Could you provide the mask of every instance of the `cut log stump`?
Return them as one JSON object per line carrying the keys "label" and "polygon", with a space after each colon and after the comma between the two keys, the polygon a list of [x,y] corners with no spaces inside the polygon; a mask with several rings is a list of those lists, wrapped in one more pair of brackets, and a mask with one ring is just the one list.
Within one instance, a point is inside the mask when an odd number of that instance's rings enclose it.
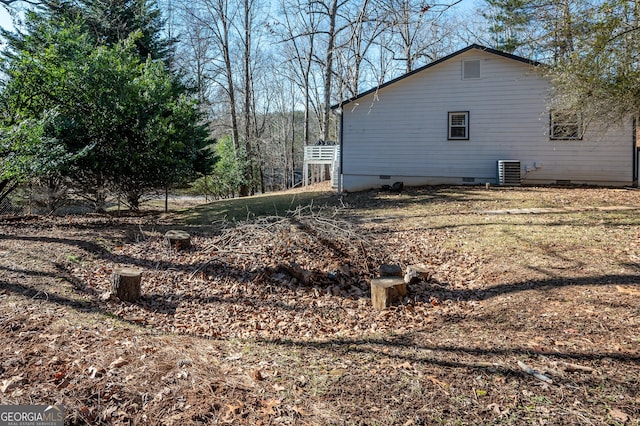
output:
{"label": "cut log stump", "polygon": [[379,275],[382,277],[394,277],[398,276],[400,277],[403,275],[401,266],[394,264],[382,264],[379,268]]}
{"label": "cut log stump", "polygon": [[190,236],[187,232],[180,230],[169,230],[165,235],[165,240],[170,248],[174,248],[176,250],[183,250],[191,247]]}
{"label": "cut log stump", "polygon": [[113,271],[111,279],[111,290],[113,294],[123,301],[130,302],[134,302],[140,298],[141,290],[141,275],[142,271],[140,269],[132,268],[118,268]]}
{"label": "cut log stump", "polygon": [[380,278],[374,278],[371,282],[371,298],[373,307],[380,310],[383,310],[399,300],[407,294],[407,287],[403,278],[399,277],[384,277]]}
{"label": "cut log stump", "polygon": [[411,284],[416,283],[420,281],[425,281],[429,279],[430,271],[425,265],[421,264],[414,265],[408,265],[404,277],[405,282]]}

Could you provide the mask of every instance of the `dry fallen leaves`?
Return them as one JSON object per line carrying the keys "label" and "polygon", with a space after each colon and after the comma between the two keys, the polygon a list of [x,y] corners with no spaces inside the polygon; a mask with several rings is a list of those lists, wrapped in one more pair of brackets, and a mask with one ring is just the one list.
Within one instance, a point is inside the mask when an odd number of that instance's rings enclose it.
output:
{"label": "dry fallen leaves", "polygon": [[258,369],[251,371],[251,378],[256,382],[258,382],[264,380],[264,378],[260,370]]}
{"label": "dry fallen leaves", "polygon": [[118,357],[118,358],[110,363],[109,368],[110,369],[118,368],[123,366],[127,364],[128,362],[127,360],[122,357]]}
{"label": "dry fallen leaves", "polygon": [[[242,338],[256,337],[269,339],[360,336],[364,332],[403,332],[425,328],[437,317],[465,314],[474,310],[476,305],[473,301],[453,300],[452,287],[466,288],[469,272],[479,262],[467,254],[462,255],[437,249],[428,242],[431,236],[427,233],[398,232],[390,235],[377,230],[355,229],[352,223],[303,209],[288,217],[264,218],[223,229],[218,236],[193,236],[191,249],[179,252],[165,249],[162,235],[119,246],[117,259],[142,259],[134,265],[145,270],[142,286],[142,298],[136,304],[124,304],[106,297],[99,300],[107,309],[125,321],[168,332],[215,338],[237,337]],[[420,263],[429,273],[429,282],[418,282],[409,286],[409,293],[401,304],[381,313],[370,308],[369,280],[386,259],[377,256],[376,246],[398,240],[398,250],[391,260],[400,265]],[[124,265],[105,258],[87,265],[73,263],[73,272],[99,294],[108,292],[111,269]]]}
{"label": "dry fallen leaves", "polygon": [[260,410],[261,414],[266,415],[275,415],[278,413],[273,409],[277,407],[281,404],[281,400],[279,400],[271,398],[266,400],[261,401],[261,408]]}
{"label": "dry fallen leaves", "polygon": [[609,415],[610,415],[612,419],[620,422],[625,423],[629,421],[629,417],[626,413],[619,409],[615,408],[614,408],[609,411]]}
{"label": "dry fallen leaves", "polygon": [[236,401],[235,403],[227,404],[226,407],[226,412],[223,421],[233,423],[236,416],[240,415],[244,407],[244,403],[241,401]]}
{"label": "dry fallen leaves", "polygon": [[21,375],[17,375],[12,377],[11,378],[2,380],[2,385],[0,385],[0,392],[5,393],[6,393],[13,390],[26,382],[25,378]]}

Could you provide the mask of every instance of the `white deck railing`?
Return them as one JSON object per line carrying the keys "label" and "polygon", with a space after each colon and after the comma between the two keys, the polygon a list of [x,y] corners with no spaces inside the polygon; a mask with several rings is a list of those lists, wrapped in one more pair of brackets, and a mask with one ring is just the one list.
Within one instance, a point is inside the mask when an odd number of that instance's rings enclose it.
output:
{"label": "white deck railing", "polygon": [[[319,165],[326,164],[331,165],[330,170],[332,188],[338,188],[339,164],[340,154],[339,145],[327,145],[329,146],[316,145],[304,146],[304,158],[303,179],[304,185],[307,185],[309,177],[309,166],[314,164]],[[322,175],[324,175],[324,169],[322,169]]]}
{"label": "white deck railing", "polygon": [[309,146],[304,146],[304,161],[310,164],[332,164],[336,159],[339,146],[335,145],[325,146],[317,145],[313,145]]}

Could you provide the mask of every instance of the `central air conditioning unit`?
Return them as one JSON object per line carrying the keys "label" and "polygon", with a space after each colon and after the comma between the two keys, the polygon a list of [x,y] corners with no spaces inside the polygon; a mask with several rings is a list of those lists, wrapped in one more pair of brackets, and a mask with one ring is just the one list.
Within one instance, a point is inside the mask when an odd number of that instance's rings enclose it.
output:
{"label": "central air conditioning unit", "polygon": [[520,186],[522,181],[521,174],[521,165],[519,160],[498,160],[498,181],[499,185],[504,186]]}

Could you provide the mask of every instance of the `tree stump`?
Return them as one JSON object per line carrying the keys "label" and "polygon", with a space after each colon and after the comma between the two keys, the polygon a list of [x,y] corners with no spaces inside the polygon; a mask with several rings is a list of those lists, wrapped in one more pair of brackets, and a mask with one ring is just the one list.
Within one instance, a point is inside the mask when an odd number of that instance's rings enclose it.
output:
{"label": "tree stump", "polygon": [[132,268],[118,268],[114,270],[111,279],[111,289],[113,294],[123,301],[130,302],[134,302],[140,298],[141,290],[141,275],[142,271],[140,269]]}
{"label": "tree stump", "polygon": [[420,281],[425,281],[429,279],[430,273],[429,269],[425,265],[421,264],[417,264],[415,265],[411,265],[407,266],[406,272],[404,276],[404,279],[406,283],[412,284],[416,283]]}
{"label": "tree stump", "polygon": [[182,250],[191,247],[190,236],[187,232],[179,230],[169,230],[165,235],[165,240],[170,248],[174,248],[176,250]]}
{"label": "tree stump", "polygon": [[379,273],[381,277],[394,277],[399,276],[399,277],[403,276],[403,274],[401,266],[394,264],[383,264],[379,266]]}
{"label": "tree stump", "polygon": [[380,310],[383,310],[399,300],[407,294],[407,287],[403,278],[399,277],[384,277],[380,278],[376,278],[371,280],[371,298],[373,307]]}

